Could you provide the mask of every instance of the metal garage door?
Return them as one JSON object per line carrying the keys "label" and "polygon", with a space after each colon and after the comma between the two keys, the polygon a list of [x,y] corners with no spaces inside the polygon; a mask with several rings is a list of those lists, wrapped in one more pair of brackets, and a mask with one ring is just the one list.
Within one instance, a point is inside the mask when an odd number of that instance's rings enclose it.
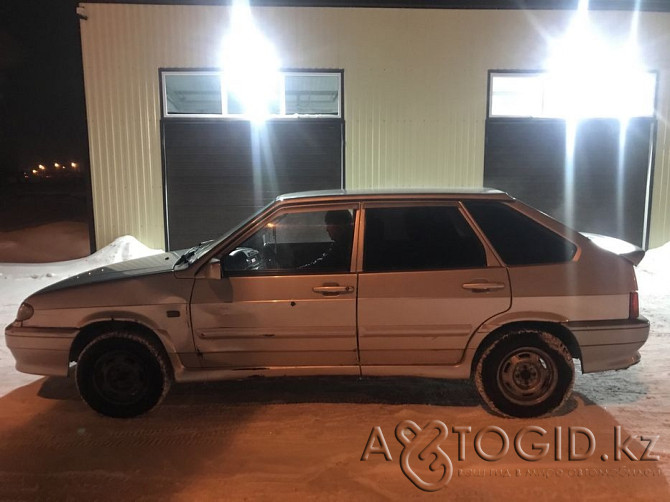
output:
{"label": "metal garage door", "polygon": [[171,119],[162,121],[165,197],[165,221],[167,250],[184,248],[218,236],[269,202],[280,193],[309,190],[342,188],[343,184],[342,154],[343,142],[343,121],[339,119],[275,120],[259,125],[243,120]]}
{"label": "metal garage door", "polygon": [[579,122],[574,135],[574,148],[566,135],[566,121],[550,119],[487,119],[484,177],[484,185],[503,190],[562,221],[577,230],[613,236],[641,246],[646,246],[647,240],[652,142],[655,122],[653,118],[634,118],[623,125],[617,119],[590,119]]}

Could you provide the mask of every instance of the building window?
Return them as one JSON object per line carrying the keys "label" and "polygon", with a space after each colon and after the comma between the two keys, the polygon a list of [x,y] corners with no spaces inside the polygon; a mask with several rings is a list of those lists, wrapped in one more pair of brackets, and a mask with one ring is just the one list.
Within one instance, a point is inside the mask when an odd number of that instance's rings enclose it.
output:
{"label": "building window", "polygon": [[550,118],[612,118],[653,117],[657,73],[647,72],[630,76],[623,82],[607,86],[588,81],[580,82],[574,78],[566,82],[548,72],[489,72],[489,117]]}
{"label": "building window", "polygon": [[181,72],[163,73],[163,79],[165,102],[165,115],[220,115],[222,111],[222,99],[220,74],[211,72],[187,73]]}
{"label": "building window", "polygon": [[[247,118],[243,104],[231,93],[227,91],[225,74],[218,71],[196,71],[166,70],[161,72],[163,99],[163,113],[165,117],[216,117]],[[342,71],[287,71],[281,73],[277,96],[269,102],[268,118],[298,118],[331,117],[338,118],[342,116]]]}
{"label": "building window", "polygon": [[340,116],[340,74],[304,74],[285,74],[285,115],[321,115]]}

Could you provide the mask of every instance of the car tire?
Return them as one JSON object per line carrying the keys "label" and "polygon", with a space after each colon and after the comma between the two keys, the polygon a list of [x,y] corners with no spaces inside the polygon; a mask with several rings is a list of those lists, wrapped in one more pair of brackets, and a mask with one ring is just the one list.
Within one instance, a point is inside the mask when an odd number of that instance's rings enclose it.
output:
{"label": "car tire", "polygon": [[494,411],[504,416],[525,418],[543,416],[561,407],[570,395],[574,382],[575,371],[572,357],[568,349],[556,336],[546,332],[525,330],[507,333],[488,346],[481,356],[476,367],[474,377],[476,387],[485,404]]}
{"label": "car tire", "polygon": [[104,415],[117,418],[126,418],[138,416],[151,410],[161,402],[170,388],[171,380],[165,356],[155,345],[143,337],[132,332],[121,331],[107,333],[96,338],[85,347],[79,356],[76,367],[76,384],[82,399],[94,410]]}

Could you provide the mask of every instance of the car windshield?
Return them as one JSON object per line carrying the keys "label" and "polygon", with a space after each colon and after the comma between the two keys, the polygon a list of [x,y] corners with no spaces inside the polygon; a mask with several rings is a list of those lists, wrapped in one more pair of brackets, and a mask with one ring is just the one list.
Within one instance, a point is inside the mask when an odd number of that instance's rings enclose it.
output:
{"label": "car windshield", "polygon": [[241,228],[246,225],[271,206],[275,202],[273,201],[262,208],[241,222],[230,229],[219,238],[202,242],[197,246],[191,248],[184,253],[176,263],[174,267],[177,271],[188,267],[221,243]]}

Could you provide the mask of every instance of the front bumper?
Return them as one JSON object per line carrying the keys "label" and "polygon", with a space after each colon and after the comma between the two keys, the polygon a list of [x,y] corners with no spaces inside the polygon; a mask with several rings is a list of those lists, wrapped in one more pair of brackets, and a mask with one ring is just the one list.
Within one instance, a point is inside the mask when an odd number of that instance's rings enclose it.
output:
{"label": "front bumper", "polygon": [[74,328],[47,328],[23,327],[16,321],[5,329],[6,344],[16,361],[16,369],[25,373],[50,376],[68,376],[68,371],[70,347],[79,330]]}
{"label": "front bumper", "polygon": [[579,345],[581,353],[582,372],[586,373],[612,370],[625,369],[639,362],[640,358],[639,350],[647,340],[650,330],[650,323],[645,317],[641,317],[631,320],[597,321],[569,322],[564,324],[574,335]]}

